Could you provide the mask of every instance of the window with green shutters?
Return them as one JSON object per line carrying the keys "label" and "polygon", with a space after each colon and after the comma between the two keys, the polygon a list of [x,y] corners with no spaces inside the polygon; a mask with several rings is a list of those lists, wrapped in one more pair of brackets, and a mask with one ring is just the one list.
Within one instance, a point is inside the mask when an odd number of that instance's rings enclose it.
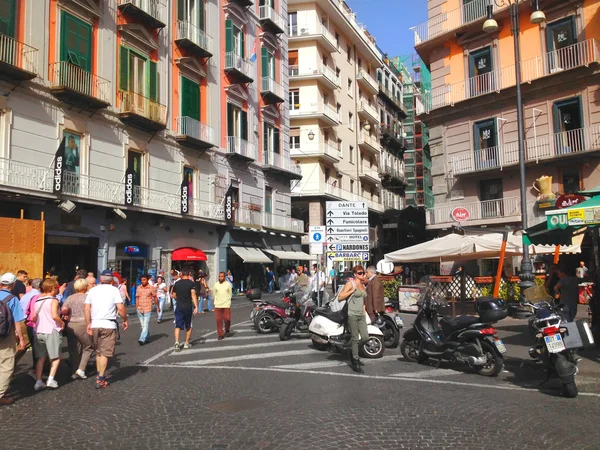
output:
{"label": "window with green shutters", "polygon": [[266,47],[262,47],[261,50],[262,72],[262,76],[271,78],[274,81],[276,77],[275,72],[275,59],[274,55],[269,52]]}
{"label": "window with green shutters", "polygon": [[245,54],[244,51],[245,46],[244,39],[244,34],[242,30],[234,25],[232,20],[225,20],[226,48],[226,52],[235,52],[235,54],[243,58]]}
{"label": "window with green shutters", "polygon": [[15,38],[16,10],[17,0],[0,0],[0,33]]}
{"label": "window with green shutters", "polygon": [[280,130],[271,125],[267,123],[264,123],[263,144],[263,150],[269,153],[271,152],[279,154],[280,152]]}
{"label": "window with green shutters", "polygon": [[62,10],[61,17],[60,54],[60,60],[68,62],[84,70],[90,72],[92,67],[92,25],[77,18]]}
{"label": "window with green shutters", "polygon": [[181,117],[188,117],[200,121],[200,88],[199,84],[185,77],[181,77]]}
{"label": "window with green shutters", "polygon": [[189,22],[203,31],[205,30],[205,0],[177,0],[178,4],[178,20]]}
{"label": "window with green shutters", "polygon": [[119,52],[119,90],[134,92],[148,98],[153,101],[158,102],[158,84],[157,63],[151,60],[147,57],[127,47],[121,46]]}

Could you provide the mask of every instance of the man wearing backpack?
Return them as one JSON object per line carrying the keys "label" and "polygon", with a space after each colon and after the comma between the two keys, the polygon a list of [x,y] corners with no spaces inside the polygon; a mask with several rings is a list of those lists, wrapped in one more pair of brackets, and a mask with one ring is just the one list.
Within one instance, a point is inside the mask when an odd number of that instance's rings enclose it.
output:
{"label": "man wearing backpack", "polygon": [[0,406],[13,404],[14,400],[5,396],[12,375],[14,370],[14,363],[17,346],[15,340],[15,334],[18,339],[18,350],[23,350],[25,347],[25,343],[22,333],[21,327],[19,322],[23,321],[25,317],[18,298],[10,293],[18,279],[13,273],[5,273],[0,279],[0,369]]}

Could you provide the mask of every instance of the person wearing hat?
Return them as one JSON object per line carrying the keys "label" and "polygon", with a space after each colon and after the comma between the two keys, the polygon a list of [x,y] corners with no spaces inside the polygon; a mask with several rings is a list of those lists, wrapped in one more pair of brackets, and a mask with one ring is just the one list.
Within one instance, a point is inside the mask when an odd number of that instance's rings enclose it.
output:
{"label": "person wearing hat", "polygon": [[123,329],[128,330],[128,315],[119,291],[114,285],[113,272],[105,269],[100,276],[100,284],[91,289],[87,294],[84,310],[87,327],[87,333],[92,336],[93,346],[96,352],[96,363],[98,375],[96,381],[96,389],[102,389],[108,386],[108,381],[104,375],[108,364],[108,358],[113,357],[118,333],[117,310],[123,321]]}
{"label": "person wearing hat", "polygon": [[[7,308],[2,307],[0,310],[3,314],[0,318],[0,324],[5,325],[0,328],[0,406],[13,404],[14,400],[5,396],[11,377],[14,371],[14,363],[17,350],[23,351],[25,347],[25,341],[23,336],[20,322],[24,320],[25,316],[20,304],[19,298],[11,294],[11,291],[14,287],[18,277],[11,273],[5,273],[0,279],[0,300]],[[15,339],[15,335],[18,340],[18,348]],[[5,312],[10,314],[4,315]]]}

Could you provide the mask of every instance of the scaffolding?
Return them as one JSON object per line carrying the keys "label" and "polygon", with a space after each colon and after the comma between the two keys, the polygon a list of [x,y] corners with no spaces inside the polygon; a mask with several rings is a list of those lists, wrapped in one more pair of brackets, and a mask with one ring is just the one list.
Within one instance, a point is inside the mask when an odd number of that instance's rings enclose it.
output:
{"label": "scaffolding", "polygon": [[431,74],[419,56],[415,55],[401,56],[391,59],[390,62],[395,65],[401,75],[404,88],[404,96],[403,101],[407,111],[407,117],[404,122],[405,142],[404,162],[407,182],[406,192],[406,204],[421,208],[431,209],[434,204],[434,198],[432,190],[431,161],[428,142],[429,138],[428,127],[421,121],[420,116],[429,111],[431,103]]}

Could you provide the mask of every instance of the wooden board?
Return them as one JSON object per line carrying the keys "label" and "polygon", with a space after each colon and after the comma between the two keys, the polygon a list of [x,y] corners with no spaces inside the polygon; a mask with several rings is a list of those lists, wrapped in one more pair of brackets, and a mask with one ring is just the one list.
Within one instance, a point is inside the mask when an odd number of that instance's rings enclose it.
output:
{"label": "wooden board", "polygon": [[45,224],[43,220],[38,221],[34,220],[7,218],[0,217],[0,264],[0,273],[11,272],[15,273],[19,270],[23,270],[27,271],[30,278],[37,277],[43,277],[44,243]]}

